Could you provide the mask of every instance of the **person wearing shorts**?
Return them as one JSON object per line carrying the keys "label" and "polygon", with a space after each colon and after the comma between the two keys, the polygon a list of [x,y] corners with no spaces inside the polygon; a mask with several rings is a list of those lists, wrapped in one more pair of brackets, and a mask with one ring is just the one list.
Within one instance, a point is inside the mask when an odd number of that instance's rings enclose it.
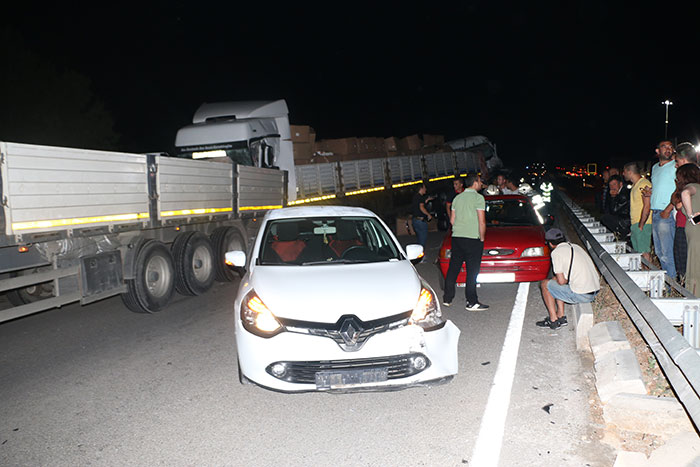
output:
{"label": "person wearing shorts", "polygon": [[598,273],[596,268],[587,252],[578,245],[567,242],[563,232],[555,227],[546,232],[545,239],[552,251],[551,255],[554,278],[544,280],[541,286],[543,297],[549,316],[535,323],[539,327],[547,327],[551,329],[557,329],[568,324],[564,304],[589,303],[594,300],[600,289],[600,282]]}

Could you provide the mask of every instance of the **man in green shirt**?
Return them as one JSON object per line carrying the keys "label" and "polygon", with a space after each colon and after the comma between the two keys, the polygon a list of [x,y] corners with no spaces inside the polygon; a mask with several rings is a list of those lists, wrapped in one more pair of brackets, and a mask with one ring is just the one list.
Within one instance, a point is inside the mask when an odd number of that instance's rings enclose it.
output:
{"label": "man in green shirt", "polygon": [[486,231],[485,210],[485,198],[476,191],[481,188],[481,180],[479,174],[469,174],[465,180],[465,190],[454,198],[451,208],[452,241],[450,261],[445,283],[443,302],[444,306],[450,306],[455,295],[456,280],[463,265],[466,261],[466,285],[465,289],[466,301],[466,309],[470,311],[477,311],[489,309],[488,305],[481,304],[478,300],[476,287],[483,251],[483,243]]}

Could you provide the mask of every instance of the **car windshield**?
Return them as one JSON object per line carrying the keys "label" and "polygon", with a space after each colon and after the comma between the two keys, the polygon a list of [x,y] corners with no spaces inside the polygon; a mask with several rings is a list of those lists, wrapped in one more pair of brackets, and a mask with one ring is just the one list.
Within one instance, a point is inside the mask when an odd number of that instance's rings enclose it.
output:
{"label": "car windshield", "polygon": [[308,266],[330,264],[379,262],[402,259],[398,249],[384,227],[375,217],[320,217],[318,218],[303,218],[281,219],[268,222],[263,236],[258,259],[259,265],[299,265]]}
{"label": "car windshield", "polygon": [[488,227],[501,226],[533,226],[541,224],[531,204],[526,201],[519,199],[496,199],[496,200],[486,200],[486,222]]}

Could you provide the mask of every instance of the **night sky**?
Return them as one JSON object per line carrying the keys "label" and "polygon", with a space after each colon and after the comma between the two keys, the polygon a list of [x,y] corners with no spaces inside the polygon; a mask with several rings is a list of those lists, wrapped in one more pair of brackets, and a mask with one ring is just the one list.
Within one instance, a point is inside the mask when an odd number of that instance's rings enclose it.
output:
{"label": "night sky", "polygon": [[[543,6],[487,1],[405,3],[380,6],[351,2],[327,2],[308,7],[306,2],[286,2],[286,6],[254,1],[257,6],[174,1],[112,8],[48,6],[4,8],[2,29],[8,38],[2,59],[0,140],[59,144],[66,140],[83,147],[104,147],[137,152],[172,150],[176,129],[189,123],[198,105],[206,101],[286,98],[292,123],[312,125],[320,138],[351,136],[403,136],[415,133],[439,133],[451,138],[484,134],[498,145],[499,154],[507,165],[536,160],[561,162],[653,157],[653,149],[664,133],[664,99],[671,99],[669,137],[700,142],[699,46],[696,12],[658,1],[655,9],[642,10],[634,3],[582,2],[538,3]],[[44,127],[78,114],[97,102],[110,118],[118,138],[110,142],[97,131],[60,130],[72,138],[55,137]],[[23,59],[24,55],[36,57],[57,72],[79,77],[90,93],[89,102],[73,106],[55,101],[74,80],[57,80],[47,98],[41,98],[43,72],[33,72]],[[71,99],[73,91],[65,91],[64,102]]]}

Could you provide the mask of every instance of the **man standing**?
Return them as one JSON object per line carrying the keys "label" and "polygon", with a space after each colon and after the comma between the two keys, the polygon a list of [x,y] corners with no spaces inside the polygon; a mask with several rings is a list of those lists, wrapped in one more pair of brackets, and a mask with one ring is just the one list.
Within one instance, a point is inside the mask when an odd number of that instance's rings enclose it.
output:
{"label": "man standing", "polygon": [[444,306],[450,306],[455,295],[456,280],[463,265],[466,261],[466,285],[465,289],[466,301],[466,309],[470,311],[477,311],[489,309],[487,305],[482,304],[478,301],[476,285],[480,267],[486,230],[485,209],[485,198],[477,192],[481,187],[481,180],[479,174],[469,174],[465,180],[465,190],[454,198],[451,209],[452,237],[451,255],[449,266],[446,277],[443,300]]}
{"label": "man standing", "polygon": [[600,282],[597,270],[587,252],[579,245],[567,243],[563,232],[555,227],[546,232],[545,239],[553,250],[551,254],[552,268],[555,278],[541,282],[541,289],[544,301],[549,314],[544,320],[536,322],[537,326],[555,329],[568,324],[565,314],[564,304],[589,303],[593,301],[600,289]]}
{"label": "man standing", "polygon": [[646,188],[652,186],[650,182],[641,176],[639,167],[636,162],[626,163],[623,172],[624,178],[633,184],[630,193],[630,206],[631,238],[632,247],[636,252],[642,253],[647,262],[651,260],[650,252],[652,231],[652,219],[650,215],[650,198],[643,195],[642,191]]}
{"label": "man standing", "polygon": [[[674,264],[678,278],[683,282],[686,274],[687,258],[687,241],[685,231],[687,219],[681,209],[680,193],[676,190],[672,196],[670,206],[671,210],[674,206],[677,210],[675,219],[676,225],[673,249],[674,255]],[[694,146],[690,143],[685,142],[678,145],[675,160],[675,165],[677,169],[686,164],[695,163],[697,159],[697,155]]]}
{"label": "man standing", "polygon": [[418,190],[414,195],[412,202],[412,225],[417,238],[418,243],[425,247],[428,233],[428,222],[432,220],[432,216],[427,209],[425,205],[426,202],[431,200],[435,197],[430,197],[426,196],[427,190],[425,183],[421,183]]}
{"label": "man standing", "polygon": [[464,191],[464,180],[458,177],[453,181],[454,193],[447,197],[446,206],[448,220],[451,216],[451,208],[453,200],[456,196]]}
{"label": "man standing", "polygon": [[676,188],[675,180],[676,170],[673,158],[674,150],[673,144],[669,141],[661,141],[655,150],[660,161],[652,167],[651,178],[653,189],[650,202],[652,215],[652,223],[653,241],[655,252],[659,259],[661,267],[672,278],[676,278],[676,271],[673,253],[673,249],[675,233],[675,219],[671,216],[672,204],[668,210],[671,197]]}
{"label": "man standing", "polygon": [[518,186],[514,183],[513,179],[513,175],[509,175],[506,179],[505,185],[501,190],[503,195],[515,195],[519,194],[518,190]]}

